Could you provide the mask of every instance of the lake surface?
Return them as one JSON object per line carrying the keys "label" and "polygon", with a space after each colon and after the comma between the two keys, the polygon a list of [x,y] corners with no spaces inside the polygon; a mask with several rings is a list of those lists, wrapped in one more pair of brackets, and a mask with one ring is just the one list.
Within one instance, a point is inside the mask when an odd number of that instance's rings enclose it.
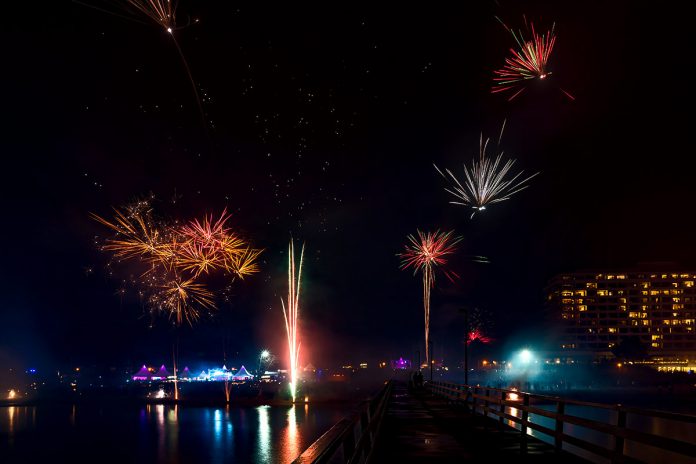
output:
{"label": "lake surface", "polygon": [[67,404],[43,405],[36,406],[0,407],[0,463],[54,462],[187,463],[191,462],[222,463],[289,463],[348,412],[346,408],[320,405],[237,407],[204,407],[161,405],[107,404]]}

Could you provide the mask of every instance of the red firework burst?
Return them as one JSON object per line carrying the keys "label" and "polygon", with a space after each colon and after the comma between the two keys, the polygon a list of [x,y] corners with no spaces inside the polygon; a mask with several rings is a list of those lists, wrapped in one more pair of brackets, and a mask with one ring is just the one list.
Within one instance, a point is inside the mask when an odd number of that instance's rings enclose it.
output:
{"label": "red firework burst", "polygon": [[425,323],[425,349],[426,361],[429,362],[429,329],[430,307],[430,294],[435,282],[435,267],[439,266],[450,280],[454,279],[457,275],[442,268],[447,263],[446,256],[454,252],[457,244],[462,238],[453,236],[453,231],[445,232],[440,231],[424,233],[419,230],[416,238],[413,234],[408,236],[409,243],[405,246],[405,251],[397,256],[402,257],[401,269],[414,269],[414,275],[421,271],[423,278],[423,292]]}
{"label": "red firework burst", "polygon": [[414,271],[414,275],[420,271],[431,276],[430,283],[431,288],[434,284],[434,266],[439,266],[443,272],[450,280],[454,280],[454,277],[458,277],[456,273],[446,270],[442,268],[447,262],[446,256],[452,254],[456,249],[456,244],[462,239],[459,237],[453,237],[453,231],[445,232],[436,231],[424,233],[419,230],[417,236],[409,235],[408,239],[410,243],[405,246],[405,251],[398,256],[402,258],[401,269],[407,269],[412,268]]}
{"label": "red firework burst", "polygon": [[[511,56],[505,59],[505,64],[501,69],[494,71],[494,85],[490,92],[495,93],[510,91],[515,92],[508,98],[509,102],[526,89],[525,85],[531,80],[537,79],[542,80],[546,79],[551,73],[547,68],[550,57],[556,41],[555,24],[544,34],[538,34],[533,23],[530,23],[531,39],[527,41],[521,31],[516,32],[510,28],[498,18],[497,18],[514,39],[518,49],[510,48]],[[560,90],[571,100],[575,99],[571,94],[562,89]]]}
{"label": "red firework burst", "polygon": [[491,338],[483,334],[480,329],[475,329],[470,331],[467,337],[466,343],[469,344],[477,340],[482,343],[487,344],[492,342]]}

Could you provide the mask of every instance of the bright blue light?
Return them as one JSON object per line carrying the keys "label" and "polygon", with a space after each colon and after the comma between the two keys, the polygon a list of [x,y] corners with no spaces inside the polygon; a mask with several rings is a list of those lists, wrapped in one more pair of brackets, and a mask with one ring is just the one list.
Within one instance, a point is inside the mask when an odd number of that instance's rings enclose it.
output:
{"label": "bright blue light", "polygon": [[32,374],[36,373],[36,369],[34,368],[30,368],[29,371],[29,373],[33,373]]}
{"label": "bright blue light", "polygon": [[519,353],[519,357],[520,361],[524,364],[529,364],[532,360],[533,356],[530,350],[526,349],[524,349]]}

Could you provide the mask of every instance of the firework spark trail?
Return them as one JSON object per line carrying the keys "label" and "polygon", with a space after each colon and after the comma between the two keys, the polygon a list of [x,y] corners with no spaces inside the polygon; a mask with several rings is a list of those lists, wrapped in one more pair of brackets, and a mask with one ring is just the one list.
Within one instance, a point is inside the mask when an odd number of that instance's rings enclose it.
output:
{"label": "firework spark trail", "polygon": [[[483,140],[482,134],[480,138],[478,159],[473,159],[470,167],[464,164],[464,177],[462,182],[447,168],[444,173],[434,164],[436,171],[451,184],[451,188],[445,188],[445,191],[456,197],[458,201],[450,201],[450,203],[458,205],[469,206],[473,208],[471,218],[479,211],[485,210],[486,205],[498,203],[508,199],[516,193],[528,187],[527,182],[540,173],[537,173],[522,179],[523,170],[509,178],[508,175],[516,160],[511,159],[501,164],[504,153],[502,151],[494,158],[488,157],[487,152],[490,139]],[[498,141],[499,147],[505,125],[504,123]]]}
{"label": "firework spark trail", "polygon": [[[495,71],[494,84],[490,93],[515,92],[508,98],[508,102],[512,100],[524,91],[528,82],[535,79],[543,80],[552,74],[547,68],[550,57],[556,41],[555,24],[553,24],[550,30],[543,34],[537,34],[533,23],[530,24],[531,39],[526,40],[522,31],[515,31],[506,25],[500,18],[496,18],[513,37],[518,49],[510,48],[510,57],[505,58],[505,65],[500,69]],[[576,100],[571,94],[561,89],[568,98]],[[528,23],[525,16],[525,25]]]}
{"label": "firework spark trail", "polygon": [[105,13],[131,20],[136,20],[132,17],[144,16],[162,28],[169,34],[180,58],[192,88],[196,102],[202,121],[207,132],[208,127],[200,96],[187,60],[174,34],[177,30],[182,28],[177,25],[176,18],[177,0],[121,0],[121,7],[129,16],[118,14],[105,8],[101,8],[97,6],[77,0],[72,0],[74,2]]}
{"label": "firework spark trail", "polygon": [[411,234],[407,237],[410,243],[406,243],[404,252],[398,255],[402,260],[400,268],[403,270],[412,268],[415,276],[420,270],[422,274],[425,333],[425,354],[426,362],[429,362],[429,338],[431,289],[435,286],[435,271],[436,267],[442,270],[445,275],[451,280],[458,276],[453,272],[447,271],[444,267],[447,262],[446,256],[452,254],[456,249],[456,244],[461,241],[461,237],[453,237],[453,231],[445,232],[436,231],[424,233],[418,230],[417,237]]}
{"label": "firework spark trail", "polygon": [[300,343],[298,331],[299,301],[304,251],[304,244],[303,244],[300,257],[299,267],[296,269],[294,253],[294,246],[292,238],[289,245],[288,278],[288,297],[287,306],[281,298],[281,303],[285,322],[289,351],[290,372],[291,376],[290,387],[293,403],[296,400]]}

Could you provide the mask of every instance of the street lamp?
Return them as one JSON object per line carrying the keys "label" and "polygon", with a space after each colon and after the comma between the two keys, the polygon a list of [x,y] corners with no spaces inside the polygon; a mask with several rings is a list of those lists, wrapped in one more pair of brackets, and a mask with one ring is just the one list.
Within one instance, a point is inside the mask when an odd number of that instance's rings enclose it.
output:
{"label": "street lamp", "polygon": [[259,366],[258,370],[260,374],[262,363],[270,358],[271,354],[269,350],[265,349],[261,351],[259,358]]}
{"label": "street lamp", "polygon": [[518,357],[521,363],[526,365],[531,363],[533,359],[533,355],[531,351],[530,350],[525,348],[525,349],[521,350],[519,353]]}

